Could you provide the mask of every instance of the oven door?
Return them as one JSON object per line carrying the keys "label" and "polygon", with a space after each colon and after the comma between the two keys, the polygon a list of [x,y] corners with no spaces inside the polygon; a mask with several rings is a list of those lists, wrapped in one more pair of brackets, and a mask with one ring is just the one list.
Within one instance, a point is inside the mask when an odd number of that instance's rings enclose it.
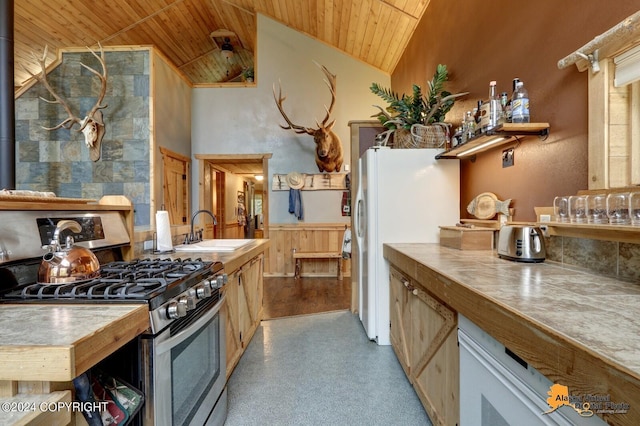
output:
{"label": "oven door", "polygon": [[[225,297],[210,307],[204,300],[204,310],[199,306],[185,317],[174,323],[167,329],[151,340],[148,365],[143,366],[148,386],[147,398],[150,406],[146,407],[145,424],[162,425],[190,425],[223,424],[226,417],[226,394],[221,398],[226,384],[225,325],[220,310]],[[154,419],[148,419],[151,414]],[[151,378],[153,383],[148,383]]]}

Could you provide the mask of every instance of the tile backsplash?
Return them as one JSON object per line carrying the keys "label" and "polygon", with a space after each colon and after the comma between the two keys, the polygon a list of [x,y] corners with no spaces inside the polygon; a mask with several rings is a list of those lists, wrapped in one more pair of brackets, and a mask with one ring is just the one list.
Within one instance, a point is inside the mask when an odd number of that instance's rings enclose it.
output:
{"label": "tile backsplash", "polygon": [[551,236],[545,240],[546,245],[547,259],[553,261],[567,265],[584,268],[599,274],[629,280],[640,280],[640,244],[636,244],[612,241],[608,241],[561,236]]}

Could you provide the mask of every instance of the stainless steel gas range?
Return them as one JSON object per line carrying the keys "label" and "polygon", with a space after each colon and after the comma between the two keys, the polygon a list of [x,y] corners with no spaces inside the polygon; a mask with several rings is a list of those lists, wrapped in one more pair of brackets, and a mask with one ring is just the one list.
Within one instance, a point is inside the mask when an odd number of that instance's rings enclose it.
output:
{"label": "stainless steel gas range", "polygon": [[[226,417],[226,387],[225,325],[220,310],[224,300],[220,289],[226,280],[222,263],[189,258],[152,258],[124,260],[122,247],[127,247],[130,240],[123,217],[117,213],[99,210],[93,211],[89,205],[85,211],[63,210],[9,211],[0,209],[0,273],[3,284],[0,300],[5,303],[101,303],[147,303],[150,311],[150,326],[146,332],[105,360],[98,367],[122,378],[141,390],[145,398],[144,406],[131,424],[154,425],[222,425]],[[72,237],[77,245],[90,249],[101,260],[99,277],[88,280],[58,284],[38,283],[36,271],[58,223],[64,221],[76,221],[82,229],[79,233],[66,229],[63,237]]]}

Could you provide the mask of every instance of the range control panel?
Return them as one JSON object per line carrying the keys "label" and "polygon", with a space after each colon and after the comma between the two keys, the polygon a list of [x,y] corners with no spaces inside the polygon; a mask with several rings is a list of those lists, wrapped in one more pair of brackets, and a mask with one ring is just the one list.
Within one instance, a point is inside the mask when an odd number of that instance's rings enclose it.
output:
{"label": "range control panel", "polygon": [[72,235],[76,242],[84,242],[96,240],[101,240],[105,238],[102,221],[99,216],[84,216],[82,217],[59,217],[37,218],[36,220],[42,245],[46,245],[50,243],[53,237],[58,222],[64,220],[70,220],[78,222],[82,228],[81,233],[74,233],[68,229],[64,230],[60,233],[59,240],[62,245],[68,235]]}

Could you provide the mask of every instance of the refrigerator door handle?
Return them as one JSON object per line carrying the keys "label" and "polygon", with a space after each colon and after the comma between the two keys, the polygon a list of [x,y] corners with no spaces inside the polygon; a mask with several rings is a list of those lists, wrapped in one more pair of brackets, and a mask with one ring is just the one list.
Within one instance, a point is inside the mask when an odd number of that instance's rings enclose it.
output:
{"label": "refrigerator door handle", "polygon": [[364,201],[362,197],[361,189],[358,187],[358,192],[356,200],[356,236],[359,244],[361,244],[364,234],[364,226],[362,222],[363,207]]}

